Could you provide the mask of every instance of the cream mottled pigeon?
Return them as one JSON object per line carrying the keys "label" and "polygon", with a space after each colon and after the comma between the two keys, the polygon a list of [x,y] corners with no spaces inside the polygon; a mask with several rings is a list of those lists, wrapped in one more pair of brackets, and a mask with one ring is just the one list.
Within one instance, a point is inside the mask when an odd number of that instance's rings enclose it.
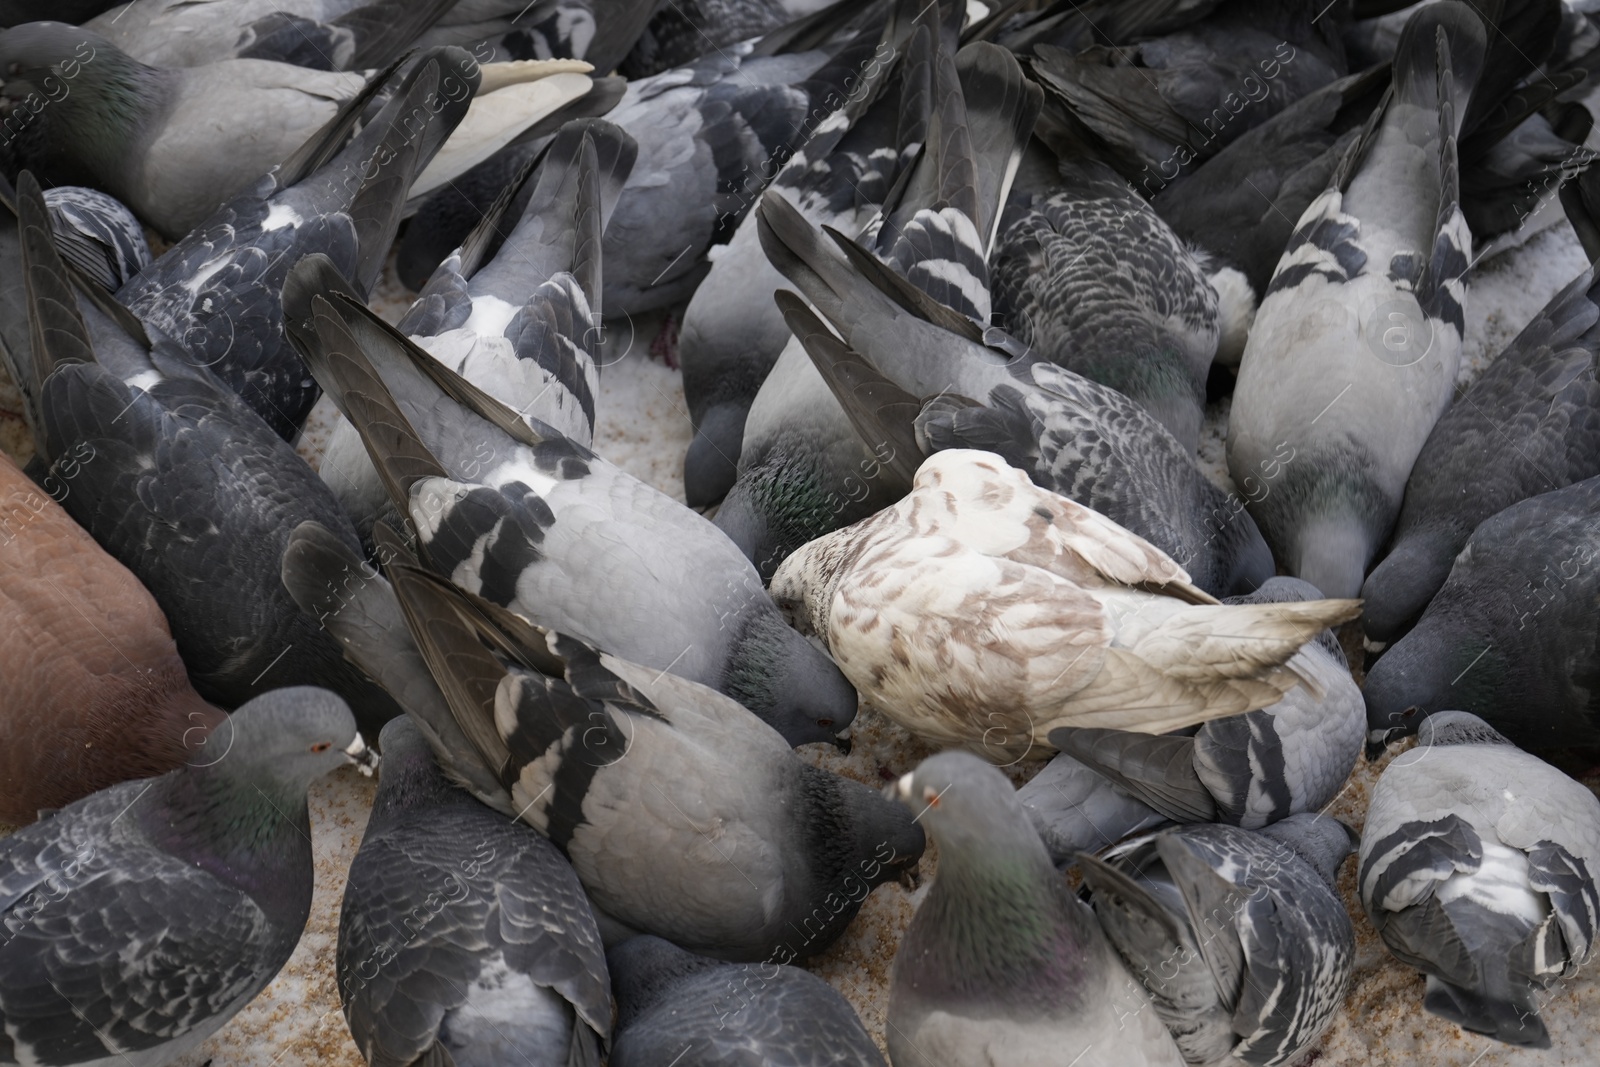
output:
{"label": "cream mottled pigeon", "polygon": [[996,757],[1025,754],[1060,726],[1098,726],[1158,733],[1272,704],[1304,677],[1289,659],[1324,628],[1355,617],[1356,600],[1224,606],[1192,584],[1183,569],[1154,546],[1089,509],[1033,485],[1025,474],[990,453],[949,449],[923,462],[908,498],[872,517],[805,545],[780,566],[770,586],[775,600],[825,641],[843,671],[865,696],[914,732],[936,742],[970,745]]}

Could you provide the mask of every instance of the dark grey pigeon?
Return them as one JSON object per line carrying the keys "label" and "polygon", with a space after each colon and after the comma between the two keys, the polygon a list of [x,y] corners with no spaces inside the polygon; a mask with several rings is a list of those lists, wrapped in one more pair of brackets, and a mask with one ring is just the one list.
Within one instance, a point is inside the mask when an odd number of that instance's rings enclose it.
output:
{"label": "dark grey pigeon", "polygon": [[1368,754],[1374,756],[1388,740],[1416,732],[1426,715],[1445,709],[1465,710],[1482,718],[1518,745],[1531,750],[1600,746],[1600,614],[1595,611],[1600,586],[1600,476],[1517,503],[1479,525],[1456,560],[1448,578],[1415,627],[1376,660],[1363,686],[1370,732]]}
{"label": "dark grey pigeon", "polygon": [[848,1002],[824,980],[800,968],[773,963],[732,964],[688,953],[659,937],[635,937],[611,949],[607,956],[618,1001],[618,1023],[610,1067],[657,1067],[670,1063],[700,1067],[884,1067],[884,1059]]}
{"label": "dark grey pigeon", "polygon": [[674,0],[672,4],[660,5],[621,64],[619,72],[631,80],[640,80],[693,62],[699,58],[791,24],[800,19],[833,9],[855,6],[852,2],[832,3],[827,0]]}
{"label": "dark grey pigeon", "polygon": [[[1042,359],[1117,390],[1138,402],[1189,451],[1198,448],[1207,377],[1222,337],[1218,295],[1203,266],[1142,197],[1114,169],[1069,139],[1061,140],[1059,159],[1035,139],[1003,213],[992,265],[995,315],[1016,340]],[[1235,352],[1243,350],[1246,324],[1239,324],[1227,342]],[[1040,131],[1048,137],[1053,107],[1047,104]]]}
{"label": "dark grey pigeon", "polygon": [[1428,434],[1449,403],[1459,364],[1471,238],[1460,210],[1457,140],[1486,59],[1485,26],[1471,5],[1451,0],[1418,7],[1401,39],[1388,100],[1341,159],[1327,187],[1304,212],[1258,309],[1242,359],[1229,422],[1226,457],[1235,483],[1260,482],[1264,491],[1250,502],[1252,514],[1284,568],[1332,597],[1354,596],[1398,516],[1405,483]]}
{"label": "dark grey pigeon", "polygon": [[[1014,57],[1000,47],[981,42],[955,53],[934,24],[937,9],[925,6],[918,17],[927,28],[911,39],[919,53],[930,51],[928,132],[915,165],[902,176],[878,219],[859,235],[875,263],[895,280],[936,301],[973,329],[991,318],[988,263],[1001,208],[1039,107],[1039,91],[1025,79]],[[919,458],[882,435],[851,434],[852,419],[798,340],[790,340],[758,393],[747,418],[736,481],[714,520],[769,577],[787,555],[809,541],[871,515],[904,495]],[[757,219],[757,237],[779,275],[788,274],[771,249],[766,223]],[[909,51],[905,62],[909,71],[918,55]],[[796,215],[809,233],[817,232],[810,222]]]}
{"label": "dark grey pigeon", "polygon": [[[844,106],[833,113],[802,148],[785,162],[772,182],[810,221],[857,234],[871,222],[924,141],[935,96],[933,56],[941,35],[952,43],[963,5],[955,0],[936,6],[901,0],[895,19]],[[726,247],[719,250],[685,310],[678,345],[686,404],[696,430],[684,462],[685,497],[691,507],[707,507],[722,500],[737,476],[747,413],[770,371],[793,338],[770,296],[784,282],[761,250],[754,218],[746,215]],[[831,405],[818,379],[812,385],[821,404]],[[794,405],[803,408],[808,398],[796,395]],[[803,357],[797,365],[815,378]],[[904,34],[896,31],[900,22],[909,23]]]}
{"label": "dark grey pigeon", "polygon": [[1100,857],[1080,854],[1086,894],[1110,940],[1151,996],[1155,1011],[1171,1031],[1189,1064],[1197,1065],[1290,1065],[1297,1062],[1340,1012],[1355,963],[1355,932],[1335,884],[1338,869],[1357,844],[1355,832],[1331,817],[1303,812],[1257,832],[1221,825],[1187,826],[1131,840]]}
{"label": "dark grey pigeon", "polygon": [[1452,564],[1478,524],[1517,502],[1600,474],[1600,361],[1600,272],[1591,266],[1557,294],[1468,389],[1458,397],[1427,438],[1408,481],[1403,505],[1388,554],[1367,578],[1362,588],[1365,633],[1374,641],[1394,642],[1422,613],[1450,573]]}
{"label": "dark grey pigeon", "polygon": [[371,1067],[407,1067],[419,1063],[454,1063],[459,1067],[524,1062],[535,1067],[598,1067],[614,1014],[604,952],[592,912],[576,875],[554,846],[527,826],[485,806],[447,780],[417,724],[404,715],[385,726],[379,740],[383,758],[379,788],[359,851],[350,868],[341,906],[336,960],[340,998],[355,1044]]}
{"label": "dark grey pigeon", "polygon": [[[426,732],[446,773],[475,788],[487,772],[505,785],[490,799],[498,811],[531,824],[563,851],[586,888],[608,942],[642,931],[667,938],[692,951],[732,960],[786,963],[818,954],[841,935],[872,888],[914,867],[924,847],[923,835],[908,813],[871,788],[800,762],[779,734],[729,698],[676,675],[622,661],[574,639],[541,629],[410,564],[396,561],[387,569],[414,637],[447,700],[449,721],[435,721]],[[437,711],[426,693],[407,709],[417,717]]]}
{"label": "dark grey pigeon", "polygon": [[92,282],[77,281],[57,252],[43,200],[33,176],[25,171],[18,189],[22,256],[34,342],[19,376],[37,432],[34,476],[97,542],[138,577],[160,605],[197,692],[226,709],[290,682],[313,682],[334,690],[351,703],[362,725],[372,731],[399,711],[390,697],[342,659],[339,647],[302,614],[279,580],[281,552],[295,524],[313,519],[336,531],[353,550],[359,543],[330,493],[302,459],[233,393],[190,359],[190,352],[140,322]]}
{"label": "dark grey pigeon", "polygon": [[617,468],[541,421],[519,416],[441,364],[348,295],[325,261],[311,257],[296,267],[284,292],[295,338],[314,373],[363,437],[396,508],[411,520],[428,566],[470,591],[542,625],[575,635],[656,670],[669,670],[727,693],[767,720],[794,744],[831,740],[855,718],[857,695],[834,664],[789,626],[738,549],[707,520]]}
{"label": "dark grey pigeon", "polygon": [[[1018,792],[1058,865],[1065,865],[1077,851],[1093,851],[1161,821],[1185,823],[1221,822],[1256,830],[1298,813],[1319,811],[1337,795],[1360,755],[1366,727],[1365,704],[1333,633],[1325,631],[1296,657],[1294,668],[1309,680],[1267,708],[1205,723],[1191,735],[1155,736],[1115,730],[1062,728],[1050,732],[1050,742],[1064,754]],[[1228,604],[1300,602],[1321,598],[1315,587],[1295,578],[1273,577],[1253,594],[1225,599]]]}
{"label": "dark grey pigeon", "polygon": [[1185,1062],[1145,990],[1123,962],[1093,915],[1056,871],[1003,774],[970,752],[948,751],[929,758],[891,787],[939,847],[937,876],[900,942],[893,964],[887,1020],[888,1051],[894,1067],[963,1067],[991,1063],[1022,1067],[1057,1067],[1074,1062],[1137,1067],[1178,1067]]}
{"label": "dark grey pigeon", "polygon": [[223,719],[187,765],[157,778],[125,782],[93,794],[0,841],[0,1050],[2,1062],[156,1067],[173,1062],[217,1031],[265,987],[289,959],[310,915],[314,874],[306,791],[313,781],[351,762],[369,774],[377,756],[365,745],[344,702],[324,690],[302,687],[276,690]]}
{"label": "dark grey pigeon", "polygon": [[[319,389],[285,336],[281,292],[286,272],[305,254],[326,254],[359,294],[368,294],[376,283],[400,220],[401,203],[413,179],[465,114],[478,78],[458,74],[472,58],[459,50],[440,50],[423,55],[383,110],[340,150],[338,129],[325,130],[302,147],[300,158],[259,179],[251,191],[232,199],[118,291],[117,297],[151,328],[182,342],[192,361],[213,371],[284,438],[292,438],[317,398]],[[361,110],[359,97],[344,110],[343,121],[354,122]]]}
{"label": "dark grey pigeon", "polygon": [[903,284],[840,234],[824,238],[775,194],[764,201],[759,214],[765,248],[776,264],[838,332],[838,337],[792,293],[778,294],[792,328],[855,423],[862,440],[880,443],[886,475],[906,487],[922,455],[950,447],[994,451],[1041,486],[1090,507],[1143,537],[1178,561],[1200,588],[1217,595],[1251,591],[1273,574],[1272,557],[1243,504],[1208,480],[1187,450],[1139,405],[1117,391],[1039,359],[998,327],[985,328]]}
{"label": "dark grey pigeon", "polygon": [[1537,1011],[1555,979],[1574,976],[1594,953],[1600,898],[1593,874],[1600,862],[1600,803],[1591,791],[1544,762],[1521,751],[1481,719],[1459,711],[1430,715],[1419,731],[1419,744],[1390,763],[1374,788],[1361,843],[1358,882],[1363,906],[1385,943],[1399,960],[1428,974],[1423,1007],[1465,1028],[1520,1047],[1549,1048],[1550,1039]]}
{"label": "dark grey pigeon", "polygon": [[[488,244],[502,221],[502,213],[491,212],[460,247],[438,267],[397,327],[441,362],[519,414],[543,421],[583,446],[591,445],[599,385],[596,361],[601,335],[601,236],[637,152],[632,139],[618,128],[601,120],[579,120],[565,124],[549,146],[536,172],[537,184],[512,232],[490,257]],[[387,494],[356,430],[343,420],[331,431],[320,472],[366,541],[375,520],[390,510]],[[515,198],[511,189],[498,201],[503,213]]]}
{"label": "dark grey pigeon", "polygon": [[[694,63],[627,84],[622,98],[606,116],[636,140],[639,155],[607,227],[602,251],[606,265],[602,300],[608,316],[632,316],[686,300],[706,273],[708,249],[726,242],[785,157],[797,150],[828,115],[844,102],[855,77],[876,52],[883,20],[882,4],[873,4],[868,27],[841,43],[818,46],[809,38],[751,40],[710,54]],[[465,191],[478,210],[461,210],[462,191],[439,190],[433,197],[443,210],[418,209],[418,225],[409,228],[397,264],[402,282],[418,288],[436,265],[458,245],[502,190],[504,179],[486,165],[476,186]],[[861,12],[840,10],[833,17],[845,26]],[[505,153],[527,159],[530,148],[513,144]]]}

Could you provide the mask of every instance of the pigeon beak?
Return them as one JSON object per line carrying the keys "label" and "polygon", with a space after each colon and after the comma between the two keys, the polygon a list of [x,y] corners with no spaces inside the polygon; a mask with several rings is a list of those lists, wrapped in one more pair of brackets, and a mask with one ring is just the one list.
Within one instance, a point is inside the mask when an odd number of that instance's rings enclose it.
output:
{"label": "pigeon beak", "polygon": [[912,773],[908,772],[900,777],[892,784],[885,788],[885,795],[890,799],[898,800],[904,803],[910,804],[912,793]]}
{"label": "pigeon beak", "polygon": [[351,763],[355,764],[362,775],[368,777],[372,776],[379,763],[379,754],[367,745],[358,732],[352,742],[344,751]]}
{"label": "pigeon beak", "polygon": [[852,752],[853,746],[853,740],[851,736],[844,734],[834,735],[832,743],[842,755],[848,756]]}
{"label": "pigeon beak", "polygon": [[1401,739],[1405,734],[1405,729],[1398,727],[1374,730],[1369,732],[1368,739],[1365,749],[1365,756],[1368,763],[1374,762],[1383,756],[1389,743]]}

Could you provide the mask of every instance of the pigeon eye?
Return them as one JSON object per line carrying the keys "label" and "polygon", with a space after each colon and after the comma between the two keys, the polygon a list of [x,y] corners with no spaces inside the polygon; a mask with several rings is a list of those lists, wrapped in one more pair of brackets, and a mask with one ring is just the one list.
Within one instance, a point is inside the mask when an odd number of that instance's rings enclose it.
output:
{"label": "pigeon eye", "polygon": [[940,793],[930,786],[924,788],[924,800],[929,808],[938,808],[940,801]]}
{"label": "pigeon eye", "polygon": [[1421,710],[1418,706],[1413,706],[1402,712],[1402,717],[1408,720],[1414,718]]}
{"label": "pigeon eye", "polygon": [[320,753],[326,751],[331,748],[331,742],[324,741],[313,744],[310,750],[315,753]]}
{"label": "pigeon eye", "polygon": [[819,727],[826,728],[833,726],[833,720],[828,718],[816,720]]}

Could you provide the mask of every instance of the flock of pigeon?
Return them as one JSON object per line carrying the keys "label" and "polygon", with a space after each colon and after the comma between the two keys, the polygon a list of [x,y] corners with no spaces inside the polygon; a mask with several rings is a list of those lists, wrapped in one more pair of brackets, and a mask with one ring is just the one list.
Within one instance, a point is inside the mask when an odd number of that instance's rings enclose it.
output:
{"label": "flock of pigeon", "polygon": [[[353,1042],[370,1065],[880,1065],[885,1055],[844,997],[800,965],[840,940],[873,888],[938,865],[894,956],[884,1047],[894,1067],[1294,1064],[1341,1012],[1357,952],[1336,877],[1352,852],[1365,915],[1441,1019],[1516,1046],[1548,1047],[1541,998],[1592,958],[1600,933],[1600,800],[1540,755],[1580,770],[1600,745],[1600,181],[1585,145],[1600,96],[1600,19],[1569,0],[1016,0],[997,6],[941,0],[441,0],[7,0],[0,15],[0,345],[37,453],[25,469],[0,456],[0,820],[21,828],[0,840],[0,1064],[160,1066],[192,1052],[267,987],[299,943],[311,906],[310,784],[351,763],[380,781],[339,914],[337,988]],[[680,367],[696,433],[684,463],[686,507],[592,450],[608,330],[667,309],[654,351]],[[1565,214],[1594,265],[1570,282],[1469,388],[1456,388],[1472,266]],[[864,785],[794,749],[848,741],[859,699],[940,752]],[[1374,788],[1361,834],[1324,812],[1360,759],[1415,734]],[[1196,461],[1206,406],[1228,396],[1226,491]],[[317,470],[294,447],[319,396],[341,413]],[[395,324],[368,306],[388,263],[419,296]],[[1364,632],[1370,666],[1359,689],[1344,651]]]}

